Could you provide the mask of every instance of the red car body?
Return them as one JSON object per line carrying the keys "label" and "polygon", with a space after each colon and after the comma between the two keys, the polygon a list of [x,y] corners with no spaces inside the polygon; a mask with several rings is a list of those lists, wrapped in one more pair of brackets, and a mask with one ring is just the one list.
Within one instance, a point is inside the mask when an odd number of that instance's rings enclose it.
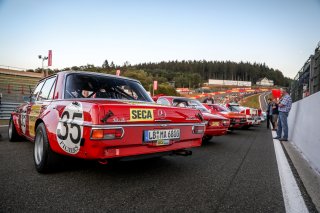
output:
{"label": "red car body", "polygon": [[246,124],[241,128],[246,129],[248,129],[255,124],[255,120],[253,115],[251,113],[251,109],[247,107],[241,107],[239,104],[235,103],[229,103],[225,105],[229,110],[233,112],[237,112],[241,113],[246,116]]}
{"label": "red car body", "polygon": [[228,128],[242,128],[245,124],[246,126],[246,116],[243,114],[239,112],[233,112],[226,108],[226,107],[216,104],[203,104],[210,112],[214,114],[218,114],[230,119],[230,127]]}
{"label": "red car body", "polygon": [[60,72],[41,80],[35,89],[29,101],[16,109],[12,114],[9,125],[9,140],[13,141],[22,136],[35,143],[34,157],[36,168],[39,172],[49,171],[48,156],[58,154],[87,159],[104,160],[114,158],[152,154],[188,154],[186,148],[201,146],[203,134],[205,128],[201,115],[198,110],[169,107],[155,104],[139,82],[132,79],[110,75],[86,72],[76,72]]}
{"label": "red car body", "polygon": [[227,132],[228,128],[230,124],[230,120],[222,116],[216,115],[211,114],[198,100],[185,98],[184,97],[166,96],[161,96],[157,98],[157,103],[164,105],[173,106],[184,108],[189,108],[189,109],[193,108],[197,109],[202,112],[203,117],[206,122],[206,127],[204,135],[204,141],[209,140],[214,136],[218,136],[225,135]]}

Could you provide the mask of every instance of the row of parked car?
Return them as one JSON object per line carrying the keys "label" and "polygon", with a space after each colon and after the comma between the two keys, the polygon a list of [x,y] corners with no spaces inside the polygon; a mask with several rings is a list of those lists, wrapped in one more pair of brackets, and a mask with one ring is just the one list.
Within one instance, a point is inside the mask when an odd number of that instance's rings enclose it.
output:
{"label": "row of parked car", "polygon": [[200,110],[202,114],[205,121],[206,127],[203,139],[204,142],[209,141],[214,136],[219,136],[227,134],[228,129],[230,131],[237,129],[248,129],[254,125],[259,125],[264,119],[263,115],[261,110],[247,107],[243,107],[236,103],[230,103],[225,105],[215,104],[209,104],[201,103],[199,100],[182,97],[168,96],[156,96],[152,98],[158,103],[164,105],[177,107],[181,107],[192,108]]}
{"label": "row of parked car", "polygon": [[40,80],[30,96],[25,98],[25,103],[15,109],[11,116],[8,129],[9,141],[20,141],[24,138],[34,142],[34,161],[36,170],[41,173],[48,172],[56,165],[56,161],[60,159],[62,155],[72,157],[98,161],[105,164],[112,159],[120,160],[130,158],[145,158],[166,155],[181,155],[185,156],[193,154],[190,148],[201,146],[203,140],[208,141],[214,136],[226,134],[228,129],[241,128],[248,128],[256,122],[255,117],[251,116],[257,112],[252,109],[248,110],[234,105],[225,106],[213,105],[204,105],[196,100],[179,97],[171,97],[165,96],[158,98],[157,103],[152,100],[139,81],[124,77],[91,72],[63,71]]}

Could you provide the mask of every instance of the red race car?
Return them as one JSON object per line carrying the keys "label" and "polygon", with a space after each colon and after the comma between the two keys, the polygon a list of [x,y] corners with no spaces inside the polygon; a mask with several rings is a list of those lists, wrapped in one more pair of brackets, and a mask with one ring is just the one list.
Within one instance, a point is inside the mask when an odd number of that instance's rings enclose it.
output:
{"label": "red race car", "polygon": [[238,112],[244,114],[246,117],[246,124],[241,128],[244,129],[248,129],[255,124],[255,120],[252,114],[251,113],[251,109],[247,107],[241,107],[239,104],[235,103],[229,103],[225,105],[230,111],[234,112]]}
{"label": "red race car", "polygon": [[215,104],[203,104],[210,112],[214,114],[218,114],[230,119],[230,129],[239,128],[241,128],[246,125],[246,116],[243,114],[239,112],[233,112],[231,111],[227,108],[221,105]]}
{"label": "red race car", "polygon": [[139,81],[127,78],[110,75],[86,72],[60,72],[41,80],[35,89],[28,102],[18,107],[12,114],[9,125],[9,141],[16,141],[21,136],[35,142],[34,149],[34,156],[35,166],[38,172],[47,172],[54,163],[54,159],[60,155],[66,155],[86,159],[94,159],[104,163],[110,158],[141,157],[169,154],[188,155],[192,153],[187,148],[201,146],[205,126],[202,120],[202,115],[198,110],[161,106],[154,103]]}
{"label": "red race car", "polygon": [[205,133],[203,139],[203,141],[208,141],[214,136],[218,136],[225,135],[227,132],[228,128],[230,124],[230,120],[225,117],[211,114],[198,100],[185,98],[184,97],[166,96],[160,96],[157,101],[157,103],[164,105],[170,106],[183,107],[181,108],[197,109],[202,112],[203,117],[206,122],[206,128]]}

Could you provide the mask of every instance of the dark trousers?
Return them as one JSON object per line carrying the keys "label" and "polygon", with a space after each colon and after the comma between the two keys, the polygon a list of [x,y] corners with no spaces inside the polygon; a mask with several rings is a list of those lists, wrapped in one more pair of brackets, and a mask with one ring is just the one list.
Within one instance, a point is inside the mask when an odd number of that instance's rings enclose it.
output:
{"label": "dark trousers", "polygon": [[270,122],[272,122],[272,115],[268,115],[267,113],[267,127],[269,130],[270,126]]}

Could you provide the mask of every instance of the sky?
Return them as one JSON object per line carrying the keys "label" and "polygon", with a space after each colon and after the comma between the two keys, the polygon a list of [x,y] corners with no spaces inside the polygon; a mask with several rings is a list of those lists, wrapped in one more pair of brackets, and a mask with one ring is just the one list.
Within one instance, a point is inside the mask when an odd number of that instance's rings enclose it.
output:
{"label": "sky", "polygon": [[320,0],[157,0],[85,0],[0,0],[0,66],[8,66],[26,69],[36,69],[43,65],[37,55],[48,56],[48,50],[52,50],[53,58],[52,69],[61,69],[67,67],[91,64],[101,67],[105,59],[118,65],[122,65],[127,61],[131,64],[177,60],[232,61],[236,62],[265,63],[268,67],[282,71],[285,76],[293,78],[312,54],[320,41]]}

